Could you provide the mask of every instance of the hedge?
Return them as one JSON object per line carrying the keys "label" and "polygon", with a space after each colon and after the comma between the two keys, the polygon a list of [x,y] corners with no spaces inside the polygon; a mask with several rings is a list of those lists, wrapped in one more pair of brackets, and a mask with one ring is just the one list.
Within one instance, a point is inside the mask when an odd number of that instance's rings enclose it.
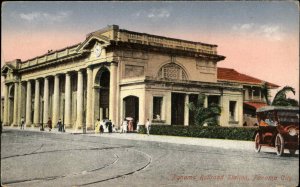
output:
{"label": "hedge", "polygon": [[[150,134],[159,135],[163,135],[180,136],[189,137],[210,138],[222,139],[243,140],[253,140],[254,138],[254,134],[258,127],[234,127],[212,126],[205,127],[195,126],[186,126],[164,125],[152,125],[150,130]],[[139,131],[139,133],[145,134],[146,132],[145,126],[140,126]]]}

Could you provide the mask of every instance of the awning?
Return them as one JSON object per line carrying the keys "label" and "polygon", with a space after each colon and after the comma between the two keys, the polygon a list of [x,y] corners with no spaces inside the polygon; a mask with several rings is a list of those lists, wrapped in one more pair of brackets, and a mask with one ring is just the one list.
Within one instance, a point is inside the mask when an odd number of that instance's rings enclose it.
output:
{"label": "awning", "polygon": [[264,106],[267,106],[267,104],[262,102],[244,102],[244,106],[247,107],[254,109],[255,109],[255,110]]}

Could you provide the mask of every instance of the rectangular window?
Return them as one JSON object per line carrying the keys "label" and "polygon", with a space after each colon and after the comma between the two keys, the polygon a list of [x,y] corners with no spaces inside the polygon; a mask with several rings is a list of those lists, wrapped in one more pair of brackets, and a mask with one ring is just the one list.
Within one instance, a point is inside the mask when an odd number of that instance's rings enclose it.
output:
{"label": "rectangular window", "polygon": [[153,97],[153,119],[156,120],[161,120],[162,105],[163,99],[162,97]]}
{"label": "rectangular window", "polygon": [[253,91],[253,96],[257,97],[260,96],[260,89],[258,88],[254,88]]}
{"label": "rectangular window", "polygon": [[230,121],[237,121],[236,118],[236,101],[230,101],[229,105],[230,117],[229,116]]}

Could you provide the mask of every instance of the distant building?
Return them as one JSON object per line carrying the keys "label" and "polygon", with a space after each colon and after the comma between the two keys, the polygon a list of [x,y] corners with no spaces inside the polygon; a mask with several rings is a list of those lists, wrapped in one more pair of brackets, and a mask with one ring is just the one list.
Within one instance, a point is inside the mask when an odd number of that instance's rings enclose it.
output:
{"label": "distant building", "polygon": [[[124,30],[114,25],[88,34],[83,42],[60,50],[52,51],[40,56],[24,61],[18,59],[5,64],[1,71],[5,79],[4,94],[5,98],[3,119],[5,125],[20,126],[20,120],[23,115],[27,126],[37,126],[42,123],[46,124],[50,117],[55,125],[58,119],[62,119],[67,128],[81,129],[85,124],[88,129],[93,129],[96,118],[109,119],[118,127],[124,117],[131,117],[143,125],[149,117],[155,123],[170,125],[193,125],[193,115],[185,105],[190,102],[195,102],[200,91],[206,95],[205,106],[215,102],[221,106],[222,112],[219,121],[220,125],[231,126],[243,126],[243,106],[246,102],[263,101],[259,91],[254,90],[260,88],[261,84],[230,79],[230,75],[236,71],[217,67],[218,62],[225,59],[225,56],[217,54],[217,45],[208,44]],[[254,92],[248,91],[251,87]]]}
{"label": "distant building", "polygon": [[265,83],[270,89],[274,89],[279,87],[278,85],[268,82],[240,73],[233,69],[225,68],[218,68],[218,82],[223,82],[238,83],[243,85],[243,103],[244,125],[251,126],[255,124],[256,122],[256,109],[267,105],[265,98],[262,92],[262,89]]}

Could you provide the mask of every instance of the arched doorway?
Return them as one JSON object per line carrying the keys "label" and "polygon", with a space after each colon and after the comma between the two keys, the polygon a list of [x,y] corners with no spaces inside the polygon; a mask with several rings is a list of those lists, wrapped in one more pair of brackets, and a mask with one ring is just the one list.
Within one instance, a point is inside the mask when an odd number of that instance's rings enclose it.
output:
{"label": "arched doorway", "polygon": [[8,105],[8,123],[9,125],[13,123],[14,106],[14,85],[12,85],[9,90],[9,94]]}
{"label": "arched doorway", "polygon": [[139,119],[139,98],[135,96],[128,96],[123,99],[124,109],[124,117],[129,117],[133,118],[134,124],[134,125],[133,129],[136,130],[136,123]]}
{"label": "arched doorway", "polygon": [[110,73],[108,69],[106,68],[101,68],[98,73],[97,78],[98,91],[99,95],[98,99],[99,103],[99,114],[96,116],[99,116],[100,120],[109,118],[109,96],[110,78]]}

